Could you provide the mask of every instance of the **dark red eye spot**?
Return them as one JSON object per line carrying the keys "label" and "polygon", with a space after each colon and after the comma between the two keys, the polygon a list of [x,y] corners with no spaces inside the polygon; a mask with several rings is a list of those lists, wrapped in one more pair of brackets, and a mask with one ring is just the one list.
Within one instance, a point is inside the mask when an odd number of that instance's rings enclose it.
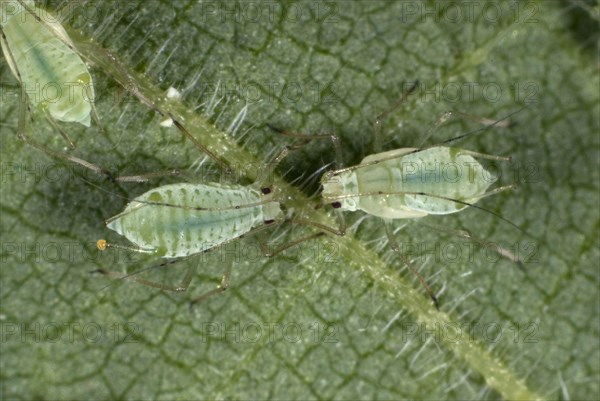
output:
{"label": "dark red eye spot", "polygon": [[271,189],[267,187],[263,188],[262,187],[261,191],[263,195],[267,195],[271,193]]}
{"label": "dark red eye spot", "polygon": [[334,202],[330,205],[332,205],[332,207],[338,209],[336,208],[341,208],[341,206],[342,206],[340,202]]}

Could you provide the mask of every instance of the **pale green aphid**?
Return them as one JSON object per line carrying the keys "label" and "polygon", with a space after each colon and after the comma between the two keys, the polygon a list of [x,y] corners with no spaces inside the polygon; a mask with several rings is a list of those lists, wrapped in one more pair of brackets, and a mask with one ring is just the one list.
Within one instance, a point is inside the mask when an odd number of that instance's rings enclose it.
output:
{"label": "pale green aphid", "polygon": [[[143,253],[148,253],[164,258],[188,258],[217,249],[242,237],[282,223],[284,219],[277,196],[269,189],[258,182],[249,186],[217,183],[199,184],[183,183],[166,185],[148,191],[130,202],[123,212],[106,221],[107,227],[128,238],[136,247],[110,244],[104,239],[97,240],[97,248],[105,251],[108,247],[121,248]],[[97,270],[102,274],[115,278],[132,280],[142,284],[170,291],[186,291],[193,277],[193,271],[190,267],[186,275],[180,284],[175,286],[149,281],[132,274],[126,274],[104,270]],[[228,288],[233,259],[229,258],[220,285],[215,289],[207,292],[192,300],[192,305],[221,292]],[[271,176],[270,172],[288,154],[288,148],[284,148],[268,166],[267,178]],[[126,176],[122,181],[130,181]],[[314,238],[319,235],[313,235],[309,238]]]}
{"label": "pale green aphid", "polygon": [[[0,0],[0,23],[1,43],[4,56],[11,70],[21,85],[21,103],[17,133],[18,137],[32,146],[56,158],[69,161],[102,175],[115,179],[109,172],[92,163],[71,155],[54,151],[31,138],[25,132],[25,113],[29,107],[28,103],[45,112],[49,122],[58,130],[73,149],[75,145],[55,121],[74,122],[90,127],[90,119],[98,120],[94,105],[94,92],[93,81],[79,51],[84,45],[92,54],[91,59],[113,75],[116,80],[142,102],[162,116],[168,117],[169,126],[173,125],[213,160],[224,167],[225,165],[217,156],[195,139],[175,117],[161,109],[144,94],[133,77],[115,55],[91,43],[81,44],[77,49],[58,20],[45,10],[37,7],[32,0]],[[142,181],[147,179],[143,176],[121,178]]]}
{"label": "pale green aphid", "polygon": [[352,211],[361,210],[369,214],[386,219],[409,219],[423,217],[430,214],[437,215],[456,213],[475,203],[480,199],[498,191],[486,192],[495,179],[473,156],[497,160],[507,160],[501,157],[485,155],[454,147],[435,146],[423,149],[406,148],[370,155],[364,158],[358,166],[328,172],[322,178],[324,201],[343,211]]}
{"label": "pale green aphid", "polygon": [[[439,302],[430,287],[402,253],[393,233],[392,222],[397,219],[413,219],[431,215],[441,215],[455,213],[475,204],[482,198],[514,187],[506,186],[487,191],[490,185],[496,180],[474,157],[498,160],[509,160],[509,158],[482,154],[458,148],[442,146],[434,146],[422,149],[404,148],[366,156],[359,165],[327,172],[322,177],[323,190],[322,195],[323,201],[330,204],[339,211],[353,211],[360,210],[384,220],[387,237],[393,250],[397,252],[411,271],[415,274],[437,307]],[[344,217],[339,213],[340,228],[332,231],[338,235],[344,235],[345,231]]]}
{"label": "pale green aphid", "polygon": [[194,255],[237,238],[249,232],[254,228],[281,218],[282,213],[279,205],[266,188],[262,190],[250,186],[228,185],[218,183],[200,184],[181,183],[162,186],[151,190],[132,200],[123,212],[106,221],[107,227],[126,237],[130,241],[138,246],[140,251],[151,253],[164,258],[176,258]]}
{"label": "pale green aphid", "polygon": [[[37,8],[32,0],[2,0],[0,6],[1,45],[4,56],[12,72],[22,87],[22,96],[26,95],[31,106],[44,112],[51,121],[74,122],[89,127],[93,109],[94,92],[93,81],[85,63],[76,51],[73,43],[60,23],[50,14],[41,8]],[[24,126],[19,126],[19,133],[24,135]],[[67,141],[73,146],[69,138],[59,129]]]}
{"label": "pale green aphid", "polygon": [[[372,154],[364,158],[359,165],[326,172],[320,180],[323,186],[322,197],[324,203],[328,203],[338,210],[339,228],[321,226],[325,231],[341,236],[345,235],[346,225],[342,212],[360,210],[366,213],[383,219],[390,246],[399,254],[405,264],[417,277],[433,301],[435,306],[439,306],[437,298],[427,283],[401,251],[393,231],[393,221],[399,219],[414,219],[430,215],[442,215],[455,213],[470,207],[483,208],[473,205],[482,198],[516,187],[510,185],[487,190],[497,180],[475,158],[481,158],[507,162],[511,158],[483,154],[459,148],[438,145],[422,148],[405,148]],[[397,108],[416,87],[416,83],[393,107],[377,116],[374,124],[375,146],[377,151],[381,147],[380,132],[382,119]],[[325,135],[311,137],[328,137],[333,140],[336,151],[337,164],[341,165],[341,150],[338,137]],[[490,127],[496,125],[506,126],[506,118],[490,124],[488,119],[473,118]],[[452,113],[448,112],[440,118],[428,134],[449,118]],[[498,251],[513,261],[520,262],[513,255],[502,249]],[[485,242],[472,237],[468,234],[459,234],[475,242]],[[453,142],[471,134],[466,134],[446,141],[445,143]],[[493,212],[489,212],[511,224],[515,225]],[[462,115],[470,118],[474,116]]]}

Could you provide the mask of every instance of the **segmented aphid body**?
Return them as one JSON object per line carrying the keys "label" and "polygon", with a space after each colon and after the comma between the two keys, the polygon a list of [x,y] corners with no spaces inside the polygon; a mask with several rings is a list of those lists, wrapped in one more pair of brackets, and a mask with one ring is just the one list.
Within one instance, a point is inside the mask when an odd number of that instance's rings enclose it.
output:
{"label": "segmented aphid body", "polygon": [[406,148],[370,155],[364,158],[357,167],[326,173],[323,178],[323,200],[328,203],[336,203],[341,210],[350,211],[361,210],[369,214],[386,219],[405,219],[422,217],[430,214],[439,215],[456,213],[477,202],[496,179],[467,151],[459,148],[437,146],[423,149]]}
{"label": "segmented aphid body", "polygon": [[281,217],[281,210],[278,201],[269,201],[270,194],[266,194],[253,187],[237,185],[226,185],[218,183],[200,184],[181,183],[158,187],[147,192],[131,201],[123,212],[107,221],[107,226],[122,235],[143,250],[167,258],[185,257],[205,251],[244,235],[255,227],[263,225]]}

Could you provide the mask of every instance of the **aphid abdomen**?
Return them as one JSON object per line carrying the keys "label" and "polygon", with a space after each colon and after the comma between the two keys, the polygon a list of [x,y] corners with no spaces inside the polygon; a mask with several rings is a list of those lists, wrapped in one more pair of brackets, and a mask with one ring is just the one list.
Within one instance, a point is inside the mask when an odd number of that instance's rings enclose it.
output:
{"label": "aphid abdomen", "polygon": [[[20,7],[20,12],[4,16],[7,20],[2,22],[2,29],[7,42],[2,44],[4,55],[13,73],[21,82],[32,106],[47,110],[52,118],[59,121],[70,122],[77,122],[89,127],[90,121],[91,103],[94,99],[94,91],[91,77],[85,64],[78,54],[62,41],[70,42],[64,28],[47,13],[38,8],[30,7],[38,15],[44,18],[42,23],[15,1],[9,4]],[[10,47],[10,53],[4,47]]]}
{"label": "aphid abdomen", "polygon": [[[240,236],[264,222],[263,205],[236,208],[234,207],[260,202],[262,196],[255,190],[247,187],[197,184],[174,184],[160,187],[149,191],[133,200],[122,213],[116,216],[107,223],[108,227],[116,231],[143,249],[154,250],[157,255],[169,258],[187,256],[203,251]],[[201,208],[210,208],[216,210],[198,210]]]}
{"label": "aphid abdomen", "polygon": [[[419,217],[429,214],[448,214],[457,212],[467,207],[467,203],[475,203],[495,180],[471,155],[461,154],[461,149],[440,146],[412,152],[399,157],[389,159],[354,170],[359,193],[381,193],[385,195],[371,195],[357,197],[357,208],[374,215],[385,218],[410,218]],[[369,160],[377,160],[377,155],[371,155]],[[381,159],[385,159],[387,154],[381,154]]]}

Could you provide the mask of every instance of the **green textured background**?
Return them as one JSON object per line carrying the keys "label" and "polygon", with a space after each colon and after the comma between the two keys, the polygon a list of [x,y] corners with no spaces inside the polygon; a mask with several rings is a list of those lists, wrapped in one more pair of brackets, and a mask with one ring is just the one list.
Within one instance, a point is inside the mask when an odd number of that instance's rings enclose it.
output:
{"label": "green textured background", "polygon": [[[490,9],[477,2],[449,7],[440,3],[370,1],[335,3],[308,2],[285,6],[267,2],[228,3],[154,0],[137,3],[82,3],[69,21],[73,37],[93,38],[122,58],[133,74],[145,74],[147,94],[157,102],[170,85],[185,91],[182,103],[166,103],[166,108],[183,115],[195,136],[233,164],[261,161],[288,141],[267,129],[266,122],[303,133],[336,132],[342,137],[344,163],[353,164],[372,151],[371,121],[399,97],[406,82],[420,79],[422,87],[385,124],[385,149],[419,145],[424,133],[445,110],[453,109],[497,119],[527,104],[512,129],[495,129],[460,143],[467,149],[513,157],[513,165],[503,166],[502,184],[518,182],[518,190],[482,200],[481,205],[506,217],[533,234],[529,237],[490,215],[476,210],[424,221],[436,227],[470,230],[476,236],[527,252],[533,243],[538,252],[524,273],[507,261],[490,262],[479,252],[452,262],[425,255],[414,261],[433,288],[441,292],[441,313],[435,312],[418,284],[387,247],[382,229],[375,219],[360,220],[360,212],[348,217],[349,223],[360,222],[349,238],[327,242],[339,247],[335,263],[285,257],[236,262],[231,290],[189,312],[187,300],[217,284],[221,270],[214,258],[202,263],[188,293],[172,294],[128,282],[102,289],[110,281],[89,271],[99,268],[129,271],[157,264],[151,258],[93,251],[97,238],[124,243],[101,222],[124,208],[126,200],[157,184],[178,181],[173,178],[158,179],[149,184],[115,184],[59,162],[15,140],[17,109],[16,82],[2,60],[1,179],[0,395],[4,399],[238,399],[261,398],[292,399],[496,399],[500,398],[597,399],[600,395],[598,231],[598,132],[600,124],[597,40],[598,8],[585,10],[569,2],[494,2]],[[106,137],[95,128],[67,127],[79,146],[73,153],[124,175],[192,165],[202,155],[174,129],[158,128],[159,117],[134,100],[117,104],[111,99],[119,87],[111,77],[108,64],[91,68],[100,94],[97,105]],[[277,171],[285,177],[279,188],[293,195],[288,205],[326,223],[325,211],[314,211],[317,183],[305,179],[334,158],[330,142],[313,142],[284,161]],[[429,247],[463,243],[458,238],[416,222],[398,231],[398,239]],[[36,112],[31,134],[54,149],[63,149],[64,142]],[[428,143],[435,143],[479,126],[458,119],[443,126]],[[182,275],[190,260],[144,276],[175,283]],[[223,99],[207,119],[218,128],[202,129],[200,123],[218,81]],[[246,103],[248,111],[236,134],[238,144],[226,143],[227,128]],[[306,234],[306,230],[278,231],[272,241]],[[463,334],[451,339],[449,328],[463,326]],[[256,242],[248,237],[241,244],[249,248]],[[191,169],[185,176],[197,181]]]}

